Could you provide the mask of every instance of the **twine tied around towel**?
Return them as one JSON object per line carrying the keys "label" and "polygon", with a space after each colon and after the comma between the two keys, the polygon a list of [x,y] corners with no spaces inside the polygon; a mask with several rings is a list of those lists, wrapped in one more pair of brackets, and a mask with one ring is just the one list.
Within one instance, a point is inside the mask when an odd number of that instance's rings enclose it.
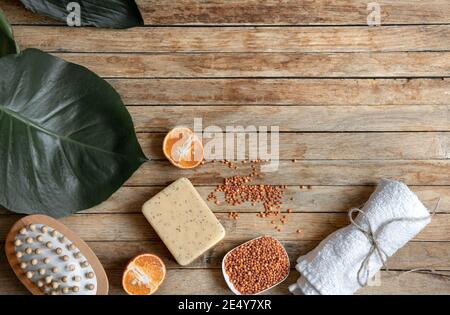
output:
{"label": "twine tied around towel", "polygon": [[[367,229],[355,222],[352,215],[357,212],[361,215],[365,215],[364,211],[358,208],[353,208],[347,213],[351,224],[362,233],[366,236],[370,244],[370,249],[369,251],[363,260],[357,274],[357,280],[360,286],[363,287],[367,285],[370,279],[370,270],[369,266],[372,255],[376,254],[379,258],[386,271],[390,271],[389,270],[386,264],[388,256],[378,242],[377,237],[378,232],[390,224],[398,222],[420,222],[432,218],[435,214],[440,202],[440,197],[431,215],[426,217],[418,218],[395,218],[387,221],[380,225],[376,231],[373,231],[372,227],[369,221],[367,219]],[[450,275],[436,273],[434,270],[425,268],[418,268],[414,269],[408,270],[403,273],[410,273],[415,272],[426,273],[444,277],[450,277]],[[363,282],[362,278],[363,272],[365,275],[365,279]]]}

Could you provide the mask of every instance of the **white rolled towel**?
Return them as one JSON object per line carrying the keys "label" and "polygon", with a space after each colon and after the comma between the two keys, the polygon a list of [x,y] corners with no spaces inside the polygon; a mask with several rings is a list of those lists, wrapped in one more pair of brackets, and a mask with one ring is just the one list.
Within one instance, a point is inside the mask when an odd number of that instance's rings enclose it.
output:
{"label": "white rolled towel", "polygon": [[[382,268],[383,262],[418,234],[431,220],[429,212],[414,193],[404,184],[398,181],[383,179],[379,184],[352,224],[338,230],[327,237],[313,250],[307,254],[298,258],[296,268],[302,274],[297,282],[288,288],[294,294],[319,295],[348,295],[354,293],[363,286]],[[372,238],[362,231],[369,231],[372,230]],[[376,240],[375,247],[371,242],[371,238]],[[376,245],[380,249],[381,255],[376,249]]]}

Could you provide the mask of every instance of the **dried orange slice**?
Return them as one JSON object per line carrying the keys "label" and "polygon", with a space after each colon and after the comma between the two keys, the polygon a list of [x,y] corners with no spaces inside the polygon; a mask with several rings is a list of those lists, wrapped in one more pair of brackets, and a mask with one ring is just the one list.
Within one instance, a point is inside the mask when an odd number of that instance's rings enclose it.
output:
{"label": "dried orange slice", "polygon": [[143,254],[134,258],[128,265],[123,275],[122,282],[123,287],[126,292],[131,295],[150,295],[156,292],[159,287],[165,279],[166,271],[164,263],[158,256],[151,254]]}
{"label": "dried orange slice", "polygon": [[191,129],[184,127],[176,127],[169,132],[165,138],[163,144],[163,150],[165,155],[170,162],[177,167],[184,169],[189,169],[197,167],[203,161],[204,155],[204,148],[202,142],[198,137]]}

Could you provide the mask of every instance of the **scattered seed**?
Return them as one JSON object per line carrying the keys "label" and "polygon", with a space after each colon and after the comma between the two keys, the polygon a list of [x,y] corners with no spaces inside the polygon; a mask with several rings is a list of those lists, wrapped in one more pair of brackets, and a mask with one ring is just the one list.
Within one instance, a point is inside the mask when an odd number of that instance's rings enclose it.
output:
{"label": "scattered seed", "polygon": [[[288,187],[287,185],[276,185],[254,184],[252,183],[256,177],[260,176],[259,167],[263,160],[258,159],[254,160],[244,160],[240,162],[243,164],[250,164],[251,169],[251,173],[245,176],[237,175],[225,178],[223,184],[219,185],[208,195],[207,200],[218,205],[225,203],[231,206],[238,206],[248,202],[255,207],[262,205],[263,210],[255,215],[260,218],[277,218],[283,210],[283,199],[285,196],[285,192]],[[227,160],[221,160],[220,163],[236,170],[236,165],[232,162]],[[230,212],[228,218],[236,221],[239,215],[235,212]],[[223,193],[223,201],[218,200],[218,193]],[[282,224],[286,224],[286,218],[284,216]],[[287,210],[288,213],[293,212],[292,208]],[[275,219],[270,222],[275,226]],[[300,186],[301,190],[306,186]],[[293,200],[292,196],[289,200]]]}

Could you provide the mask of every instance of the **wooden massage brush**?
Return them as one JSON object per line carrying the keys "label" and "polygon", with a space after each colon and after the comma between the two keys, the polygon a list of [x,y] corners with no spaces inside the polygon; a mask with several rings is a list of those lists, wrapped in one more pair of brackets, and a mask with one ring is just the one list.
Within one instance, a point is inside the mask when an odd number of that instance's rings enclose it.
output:
{"label": "wooden massage brush", "polygon": [[37,295],[108,295],[108,280],[105,272],[98,258],[83,240],[61,223],[56,220],[44,215],[31,215],[21,219],[14,224],[7,236],[5,248],[7,258],[12,268],[20,280],[31,293]]}

